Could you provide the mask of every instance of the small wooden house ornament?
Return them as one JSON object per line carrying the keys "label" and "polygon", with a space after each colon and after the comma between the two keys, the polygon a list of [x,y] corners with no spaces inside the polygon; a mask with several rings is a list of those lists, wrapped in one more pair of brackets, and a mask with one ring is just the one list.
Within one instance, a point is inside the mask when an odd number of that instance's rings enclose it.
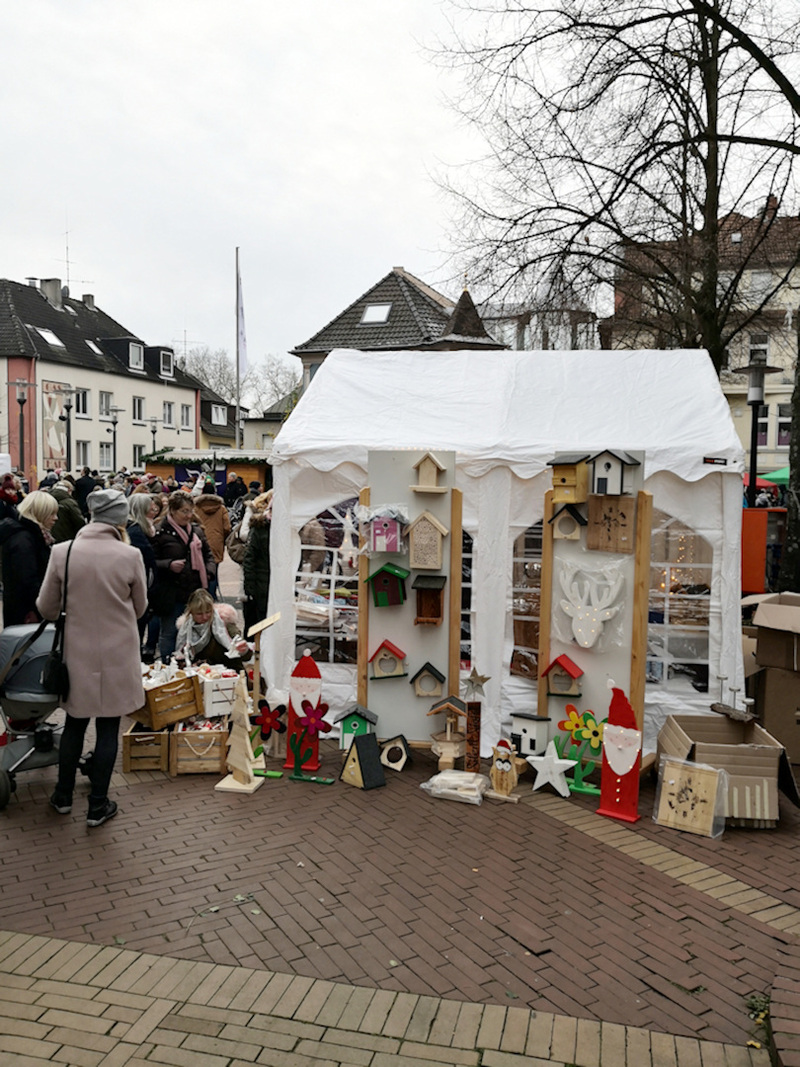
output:
{"label": "small wooden house ornament", "polygon": [[446,717],[446,723],[445,730],[432,735],[433,741],[431,748],[433,754],[438,757],[438,771],[453,769],[456,759],[464,755],[466,748],[466,735],[458,730],[459,718],[467,719],[467,710],[465,702],[459,698],[451,695],[431,706],[428,716],[444,713]]}
{"label": "small wooden house ornament", "polygon": [[396,771],[402,771],[406,764],[411,758],[410,748],[406,739],[403,735],[398,735],[384,742],[381,748],[380,760],[383,766]]}
{"label": "small wooden house ornament", "polygon": [[548,463],[553,469],[553,504],[578,504],[586,501],[588,494],[588,469],[586,463],[589,457],[589,453],[559,453]]}
{"label": "small wooden house ornament", "polygon": [[548,743],[550,718],[527,712],[512,712],[511,719],[511,742],[520,757],[526,760],[528,756],[542,755],[545,751]]}
{"label": "small wooden house ornament", "polygon": [[557,540],[568,540],[575,541],[580,540],[581,529],[587,525],[587,520],[576,505],[565,503],[559,507],[548,521],[553,530],[553,538]]}
{"label": "small wooden house ornament", "polygon": [[408,528],[409,548],[409,563],[412,568],[423,570],[440,570],[443,562],[443,540],[448,534],[450,530],[426,509],[410,523]]}
{"label": "small wooden house ornament", "polygon": [[431,452],[427,452],[413,465],[417,472],[417,484],[409,487],[415,492],[441,494],[447,492],[447,486],[439,486],[439,475],[447,469]]}
{"label": "small wooden house ornament", "polygon": [[629,478],[626,474],[626,469],[640,466],[640,461],[626,452],[605,450],[588,457],[587,462],[591,472],[590,481],[590,492],[599,495],[621,495],[630,491]]}
{"label": "small wooden house ornament", "polygon": [[580,680],[585,672],[573,662],[569,656],[562,654],[552,661],[543,673],[543,677],[548,677],[548,695],[579,697],[581,693],[581,685]]}
{"label": "small wooden house ornament", "polygon": [[387,639],[382,642],[370,658],[369,662],[372,666],[372,680],[401,677],[405,677],[407,673],[405,666],[406,653],[397,646]]}
{"label": "small wooden house ornament", "polygon": [[368,529],[368,546],[370,553],[401,553],[405,551],[405,546],[403,538],[403,526],[399,519],[385,516],[378,516],[371,519]]}
{"label": "small wooden house ornament", "polygon": [[352,741],[339,777],[342,782],[355,786],[364,790],[385,786],[386,782],[377,739],[373,733],[356,735]]}
{"label": "small wooden house ornament", "polygon": [[374,732],[374,728],[378,720],[378,716],[367,708],[357,703],[354,703],[334,719],[334,724],[340,724],[340,749],[347,750],[355,737]]}
{"label": "small wooden house ornament", "polygon": [[368,577],[367,582],[371,585],[373,596],[374,607],[386,607],[402,605],[406,599],[406,591],[405,582],[411,572],[390,562],[385,564]]}
{"label": "small wooden house ornament", "polygon": [[410,684],[414,685],[416,696],[429,698],[442,695],[445,675],[427,661],[410,680]]}
{"label": "small wooden house ornament", "polygon": [[438,626],[442,624],[444,616],[444,590],[446,583],[446,577],[442,575],[416,575],[411,587],[416,591],[416,616],[414,621],[415,625],[431,625]]}

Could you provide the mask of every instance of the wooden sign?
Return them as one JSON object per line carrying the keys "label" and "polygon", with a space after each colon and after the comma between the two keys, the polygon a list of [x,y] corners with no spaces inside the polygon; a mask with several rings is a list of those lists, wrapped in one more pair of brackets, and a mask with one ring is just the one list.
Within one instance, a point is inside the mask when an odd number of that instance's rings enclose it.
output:
{"label": "wooden sign", "polygon": [[712,836],[718,791],[720,787],[720,769],[710,767],[702,767],[682,761],[665,759],[661,769],[661,787],[659,803],[655,818],[656,824],[703,836]]}

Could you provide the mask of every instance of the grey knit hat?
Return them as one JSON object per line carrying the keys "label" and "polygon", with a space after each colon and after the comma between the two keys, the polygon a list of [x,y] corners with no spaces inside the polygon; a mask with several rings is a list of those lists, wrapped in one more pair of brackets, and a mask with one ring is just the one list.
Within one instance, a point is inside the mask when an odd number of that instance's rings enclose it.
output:
{"label": "grey knit hat", "polygon": [[126,524],[129,514],[128,500],[122,491],[114,489],[93,490],[88,496],[86,501],[89,512],[91,522],[100,522],[122,527]]}

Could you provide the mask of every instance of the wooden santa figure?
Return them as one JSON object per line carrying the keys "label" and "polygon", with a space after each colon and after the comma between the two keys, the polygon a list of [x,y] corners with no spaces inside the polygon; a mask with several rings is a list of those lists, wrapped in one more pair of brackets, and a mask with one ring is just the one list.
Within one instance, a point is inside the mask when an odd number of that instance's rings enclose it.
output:
{"label": "wooden santa figure", "polygon": [[638,808],[642,735],[637,726],[635,714],[629,701],[622,690],[613,686],[608,718],[603,728],[603,751],[600,804],[596,813],[633,823],[639,819]]}
{"label": "wooden santa figure", "polygon": [[[298,662],[291,676],[289,690],[290,698],[288,712],[288,734],[289,738],[299,735],[304,729],[298,720],[307,718],[302,705],[306,700],[312,709],[317,709],[321,700],[321,675],[318,667],[307,649]],[[320,767],[318,748],[318,737],[315,732],[313,738],[309,737],[308,742],[313,745],[313,752],[310,760],[303,765],[303,771],[316,772]],[[287,747],[286,761],[283,765],[285,769],[293,770],[295,766],[295,759],[291,743]]]}

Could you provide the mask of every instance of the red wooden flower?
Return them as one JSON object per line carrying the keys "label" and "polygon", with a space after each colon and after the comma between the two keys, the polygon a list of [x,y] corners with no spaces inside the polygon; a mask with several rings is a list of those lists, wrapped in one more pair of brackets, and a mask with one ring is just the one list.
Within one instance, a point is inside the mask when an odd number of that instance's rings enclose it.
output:
{"label": "red wooden flower", "polygon": [[304,713],[304,717],[298,717],[298,723],[302,728],[307,730],[308,736],[312,738],[316,736],[320,733],[328,733],[332,728],[331,724],[324,721],[324,716],[328,710],[328,705],[322,702],[318,703],[317,707],[313,708],[308,700],[303,700],[301,706]]}
{"label": "red wooden flower", "polygon": [[263,699],[258,702],[260,713],[253,721],[261,726],[260,736],[262,741],[268,740],[273,730],[279,734],[285,732],[287,728],[286,724],[279,719],[286,711],[286,706],[282,704],[273,709],[271,709],[267,701]]}

